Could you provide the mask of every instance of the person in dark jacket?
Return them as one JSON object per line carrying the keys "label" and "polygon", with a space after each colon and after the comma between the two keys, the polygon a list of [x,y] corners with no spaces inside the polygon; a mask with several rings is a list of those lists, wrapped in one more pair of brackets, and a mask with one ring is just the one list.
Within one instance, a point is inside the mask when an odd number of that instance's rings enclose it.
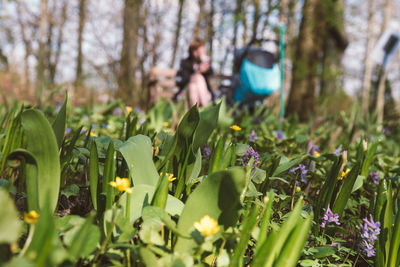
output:
{"label": "person in dark jacket", "polygon": [[199,39],[195,39],[191,41],[189,48],[189,57],[182,60],[177,75],[177,84],[179,91],[174,95],[174,99],[177,99],[178,95],[188,86],[189,102],[191,106],[197,103],[200,106],[204,106],[213,100],[214,96],[208,80],[209,76],[213,74],[213,73],[209,59],[206,53],[206,47],[204,42]]}

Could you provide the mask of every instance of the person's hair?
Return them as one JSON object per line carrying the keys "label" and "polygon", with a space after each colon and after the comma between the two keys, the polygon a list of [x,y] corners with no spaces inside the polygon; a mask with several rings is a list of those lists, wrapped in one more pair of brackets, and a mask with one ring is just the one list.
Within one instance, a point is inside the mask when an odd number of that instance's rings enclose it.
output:
{"label": "person's hair", "polygon": [[194,59],[193,52],[197,50],[200,47],[205,45],[205,42],[202,40],[198,38],[193,39],[190,43],[189,48],[189,57],[192,59]]}

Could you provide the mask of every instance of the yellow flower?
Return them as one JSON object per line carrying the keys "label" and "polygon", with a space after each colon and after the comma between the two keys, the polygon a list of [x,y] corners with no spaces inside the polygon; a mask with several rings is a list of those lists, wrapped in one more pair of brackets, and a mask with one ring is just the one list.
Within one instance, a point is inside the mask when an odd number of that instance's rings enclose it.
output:
{"label": "yellow flower", "polygon": [[168,127],[169,126],[169,122],[163,122],[163,127]]}
{"label": "yellow flower", "polygon": [[338,177],[339,180],[343,180],[343,179],[350,171],[351,170],[347,168],[344,172],[343,170],[340,176],[341,177]]}
{"label": "yellow flower", "polygon": [[125,114],[126,116],[130,114],[132,111],[132,107],[128,106],[126,106],[125,109]]}
{"label": "yellow flower", "polygon": [[237,125],[233,125],[229,127],[231,128],[229,129],[231,129],[235,131],[239,131],[243,129]]}
{"label": "yellow flower", "polygon": [[25,212],[23,216],[24,217],[24,221],[29,224],[33,224],[36,223],[39,216],[39,214],[34,210],[32,210],[28,213]]}
{"label": "yellow flower", "polygon": [[[174,177],[174,175],[169,173],[165,173],[166,178],[167,176],[168,178],[168,182],[171,182],[177,179],[178,178]],[[164,175],[164,173],[159,174],[162,176]]]}
{"label": "yellow flower", "polygon": [[314,156],[316,157],[320,157],[320,153],[318,151],[314,151]]}
{"label": "yellow flower", "polygon": [[219,225],[218,227],[218,222],[209,216],[207,215],[203,217],[202,217],[200,221],[201,222],[195,222],[194,225],[195,229],[197,230],[205,236],[208,236],[217,233],[220,229]]}
{"label": "yellow flower", "polygon": [[91,137],[95,137],[97,135],[95,133],[91,131],[90,134]]}
{"label": "yellow flower", "polygon": [[128,178],[124,178],[116,177],[116,181],[111,181],[109,184],[113,187],[117,189],[118,191],[123,192],[132,193],[132,189],[130,187],[130,181]]}

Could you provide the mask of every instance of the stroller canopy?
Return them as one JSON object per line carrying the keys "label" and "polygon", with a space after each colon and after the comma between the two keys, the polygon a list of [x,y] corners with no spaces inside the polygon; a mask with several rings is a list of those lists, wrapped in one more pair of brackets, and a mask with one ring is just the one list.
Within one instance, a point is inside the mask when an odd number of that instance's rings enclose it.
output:
{"label": "stroller canopy", "polygon": [[237,83],[234,95],[234,101],[237,102],[248,103],[263,99],[279,89],[281,85],[280,76],[280,71],[273,54],[265,50],[254,48],[250,48],[246,50],[243,49],[238,51],[238,53],[235,57],[235,66],[239,67],[238,72],[239,81]]}

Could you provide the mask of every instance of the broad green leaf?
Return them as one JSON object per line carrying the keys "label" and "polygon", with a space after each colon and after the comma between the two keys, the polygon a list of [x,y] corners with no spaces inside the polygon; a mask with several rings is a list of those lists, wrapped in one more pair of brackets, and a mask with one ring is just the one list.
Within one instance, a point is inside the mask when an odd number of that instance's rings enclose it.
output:
{"label": "broad green leaf", "polygon": [[68,252],[70,257],[75,261],[80,258],[88,256],[91,252],[95,250],[100,240],[100,231],[98,227],[92,224],[94,216],[90,215],[92,216],[87,217],[85,221],[82,225],[73,228],[66,233],[64,237],[64,241],[68,247]]}
{"label": "broad green leaf", "polygon": [[209,137],[215,128],[217,127],[219,110],[221,105],[221,102],[217,105],[208,107],[208,108],[199,113],[200,119],[198,125],[194,134],[193,140],[193,144],[192,149],[194,154],[200,148],[201,148],[206,144]]}
{"label": "broad green leaf", "polygon": [[312,220],[313,216],[309,215],[304,221],[300,216],[296,226],[290,235],[285,244],[283,248],[280,252],[279,258],[277,260],[274,264],[274,266],[279,267],[289,267],[293,266],[293,267],[297,266],[298,259],[299,259],[304,247],[306,241],[309,235],[310,229],[312,224]]}
{"label": "broad green leaf", "polygon": [[[229,170],[216,172],[211,174],[202,182],[198,186],[189,196],[178,222],[178,230],[182,232],[183,234],[188,235],[194,230],[193,224],[206,215],[218,221],[219,225],[221,225],[221,231],[226,228],[235,224],[238,218],[238,212],[240,208],[240,195],[245,185],[245,173],[243,168],[236,167]],[[174,250],[181,253],[190,252],[195,245],[195,240],[189,239],[178,238]]]}
{"label": "broad green leaf", "polygon": [[17,242],[21,229],[21,222],[16,208],[13,201],[9,196],[8,192],[0,187],[0,215],[1,213],[0,220],[0,244]]}
{"label": "broad green leaf", "polygon": [[56,116],[56,117],[52,125],[52,128],[54,132],[57,142],[59,149],[61,146],[63,141],[66,125],[66,107],[67,103],[68,95],[66,95],[63,103],[59,111]]}
{"label": "broad green leaf", "polygon": [[352,193],[356,191],[361,188],[364,182],[365,178],[365,176],[359,175],[358,176],[354,184],[352,191]]}
{"label": "broad green leaf", "polygon": [[[58,154],[58,147],[56,138],[50,124],[41,111],[33,109],[27,110],[22,113],[22,127],[27,140],[27,150],[31,152],[35,157],[37,164],[37,180],[38,200],[39,208],[42,208],[46,200],[46,197],[49,197],[50,210],[54,211],[57,204],[60,186],[60,162]],[[27,173],[31,172],[30,168],[36,168],[31,165],[27,165]]]}
{"label": "broad green leaf", "polygon": [[37,175],[38,173],[37,168],[37,161],[35,157],[32,153],[27,150],[23,149],[17,149],[8,155],[8,159],[7,157],[8,163],[11,167],[18,167],[21,162],[24,162],[26,167],[25,179],[26,183],[27,202],[29,210],[34,210],[38,211],[39,209],[38,181]]}
{"label": "broad green leaf", "polygon": [[[126,214],[127,201],[127,197],[131,198],[130,199],[130,222],[133,224],[136,220],[142,216],[142,211],[143,207],[150,205],[155,189],[155,187],[143,184],[132,187],[132,194],[123,193],[121,197],[120,204],[122,208],[124,214]],[[168,195],[165,209],[170,215],[175,216],[179,216],[183,210],[184,204],[178,199],[170,195]]]}
{"label": "broad green leaf", "polygon": [[393,235],[391,237],[391,242],[389,254],[388,267],[396,267],[396,262],[398,262],[400,257],[399,253],[400,243],[400,211],[397,212],[397,213],[393,231]]}
{"label": "broad green leaf", "polygon": [[116,160],[115,156],[114,143],[110,142],[108,147],[105,164],[104,167],[102,185],[102,193],[106,193],[106,209],[111,209],[114,199],[115,192],[114,188],[110,186],[110,182],[116,179],[115,171],[116,167]]}
{"label": "broad green leaf", "polygon": [[138,135],[128,139],[119,149],[127,164],[133,183],[135,186],[144,184],[154,186],[156,186],[158,181],[159,175],[154,165],[152,157],[152,146],[150,138],[146,136],[142,135]]}

